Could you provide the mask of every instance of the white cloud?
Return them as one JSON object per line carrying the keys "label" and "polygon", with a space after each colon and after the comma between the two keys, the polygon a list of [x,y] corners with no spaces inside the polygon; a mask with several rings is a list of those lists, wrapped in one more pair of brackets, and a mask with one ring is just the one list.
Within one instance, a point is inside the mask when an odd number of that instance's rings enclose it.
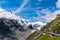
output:
{"label": "white cloud", "polygon": [[27,3],[28,1],[29,0],[24,0],[24,1],[20,7],[14,12],[12,13],[17,13],[21,11]]}
{"label": "white cloud", "polygon": [[[56,18],[57,14],[60,14],[60,10],[55,10],[57,11],[51,12],[48,8],[46,9],[38,10],[34,10],[34,13],[35,11],[38,15],[38,17],[32,17],[36,20],[40,20],[40,18],[42,18],[46,19],[47,22],[49,22],[54,19]],[[60,8],[60,0],[58,0],[56,3],[56,7],[59,8]],[[46,16],[41,16],[42,13],[46,14]],[[54,6],[53,9],[54,11]]]}
{"label": "white cloud", "polygon": [[42,26],[42,25],[46,25],[46,23],[43,23],[39,21],[35,22],[30,24],[34,24],[32,25],[37,24],[38,24]]}
{"label": "white cloud", "polygon": [[[52,20],[56,18],[57,14],[60,14],[60,10],[57,10],[53,12],[50,12],[49,9],[44,9],[36,11],[35,11],[38,15],[38,17],[32,17],[36,20],[40,20],[40,18],[46,19],[46,22],[50,22]],[[43,13],[47,15],[44,16],[40,15]]]}
{"label": "white cloud", "polygon": [[57,14],[60,14],[60,10],[56,10],[56,11],[51,13],[48,11],[46,12],[46,16],[42,17],[45,18],[47,22],[49,22],[57,17]]}
{"label": "white cloud", "polygon": [[60,8],[60,0],[58,0],[56,3],[56,7],[59,8]]}
{"label": "white cloud", "polygon": [[47,22],[49,22],[55,18],[56,16],[56,14],[54,13],[52,13],[48,10],[43,9],[41,13],[45,13],[47,15],[45,16],[40,17],[46,19]]}
{"label": "white cloud", "polygon": [[18,19],[20,18],[16,15],[12,13],[7,11],[4,9],[0,7],[0,18],[4,18],[13,19]]}

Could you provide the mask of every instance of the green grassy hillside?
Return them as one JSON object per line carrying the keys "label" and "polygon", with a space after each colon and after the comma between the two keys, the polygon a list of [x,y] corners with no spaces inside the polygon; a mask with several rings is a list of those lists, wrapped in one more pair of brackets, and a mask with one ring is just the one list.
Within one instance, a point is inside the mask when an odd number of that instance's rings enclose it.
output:
{"label": "green grassy hillside", "polygon": [[52,36],[48,34],[44,34],[46,35],[43,35],[36,40],[60,40],[60,38],[56,36]]}
{"label": "green grassy hillside", "polygon": [[[60,29],[59,28],[60,28],[60,16],[56,17],[55,19],[48,23],[45,26],[41,28],[41,30],[37,32],[37,30],[33,33],[31,35],[29,35],[29,37],[27,38],[27,40],[60,40]],[[42,35],[38,34],[41,33]],[[59,32],[57,33],[57,32]],[[36,35],[38,35],[36,36]],[[59,34],[58,33],[59,33]],[[40,35],[40,36],[39,35]]]}

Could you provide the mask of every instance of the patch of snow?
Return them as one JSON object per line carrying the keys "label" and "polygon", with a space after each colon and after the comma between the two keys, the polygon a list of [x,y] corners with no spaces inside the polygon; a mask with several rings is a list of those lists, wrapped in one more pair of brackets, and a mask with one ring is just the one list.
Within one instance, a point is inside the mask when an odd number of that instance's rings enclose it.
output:
{"label": "patch of snow", "polygon": [[44,27],[43,26],[47,24],[45,23],[43,23],[39,21],[37,22],[31,23],[33,26],[34,27],[39,30],[42,28],[40,27]]}
{"label": "patch of snow", "polygon": [[[29,22],[22,18],[13,13],[7,11],[1,8],[0,9],[0,18],[5,18],[10,19],[17,20],[19,24],[20,24],[26,28],[28,27],[29,23]],[[23,24],[22,22],[23,20]],[[28,22],[28,23],[27,24],[27,22]]]}

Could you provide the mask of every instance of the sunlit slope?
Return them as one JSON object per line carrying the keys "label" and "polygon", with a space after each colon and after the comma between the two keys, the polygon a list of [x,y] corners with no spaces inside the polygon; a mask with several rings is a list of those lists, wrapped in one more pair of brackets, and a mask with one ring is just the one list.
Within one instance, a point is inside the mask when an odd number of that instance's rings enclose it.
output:
{"label": "sunlit slope", "polygon": [[[41,30],[38,30],[40,31],[37,30],[34,32],[35,33],[31,33],[33,34],[29,36],[28,39],[29,40],[60,40],[60,30],[59,32],[60,28],[60,16],[57,16],[55,19],[48,23],[43,27],[42,26]],[[35,32],[37,31],[38,31],[36,34]],[[37,35],[34,35],[35,34]],[[31,37],[32,36],[34,37]],[[31,39],[29,39],[29,38],[30,38]]]}

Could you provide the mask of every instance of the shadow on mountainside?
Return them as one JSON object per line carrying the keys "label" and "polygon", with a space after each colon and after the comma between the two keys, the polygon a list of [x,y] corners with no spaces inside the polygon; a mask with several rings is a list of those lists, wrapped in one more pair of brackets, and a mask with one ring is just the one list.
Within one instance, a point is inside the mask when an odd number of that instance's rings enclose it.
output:
{"label": "shadow on mountainside", "polygon": [[[16,20],[10,20],[10,19],[6,19],[6,18],[0,18],[0,38],[1,40],[4,39],[5,40],[4,38],[8,38],[8,40],[18,40],[17,36],[17,37],[15,32],[16,32],[16,30],[22,31],[22,32],[26,30],[23,28],[23,26],[20,25]],[[6,40],[7,40],[7,39]]]}

